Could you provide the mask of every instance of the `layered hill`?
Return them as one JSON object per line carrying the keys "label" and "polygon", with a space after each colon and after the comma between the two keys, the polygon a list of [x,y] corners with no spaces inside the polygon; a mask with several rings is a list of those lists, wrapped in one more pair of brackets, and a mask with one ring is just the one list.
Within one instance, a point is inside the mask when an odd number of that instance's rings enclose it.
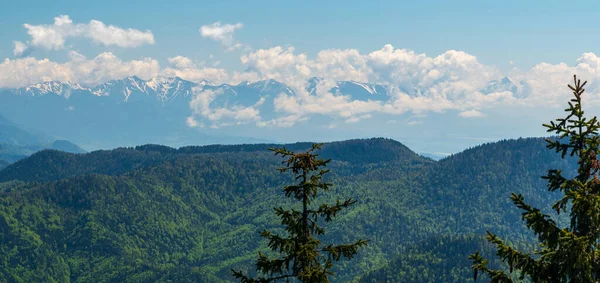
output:
{"label": "layered hill", "polygon": [[[8,166],[0,172],[2,193],[0,200],[0,257],[6,259],[0,268],[0,276],[16,281],[154,281],[158,280],[219,282],[231,280],[230,268],[253,271],[252,263],[258,251],[267,249],[258,234],[263,229],[277,229],[279,221],[272,215],[272,206],[286,205],[280,189],[292,179],[275,171],[281,160],[266,149],[277,145],[263,144],[173,148],[153,145],[77,154],[54,151],[44,151]],[[437,162],[420,156],[396,141],[385,139],[370,139],[328,143],[323,148],[322,157],[332,158],[330,180],[335,185],[333,191],[320,197],[318,202],[351,196],[360,202],[327,225],[326,242],[339,243],[364,238],[371,241],[355,260],[340,262],[334,282],[342,282],[362,278],[366,282],[392,280],[433,282],[436,277],[464,282],[468,269],[461,260],[446,260],[449,254],[457,258],[480,246],[489,253],[481,238],[485,230],[492,230],[513,241],[527,244],[529,237],[520,221],[520,214],[507,200],[512,191],[522,192],[534,205],[547,206],[552,200],[540,178],[550,168],[574,169],[573,164],[546,150],[543,139],[509,140],[475,147]],[[292,150],[305,150],[310,143],[286,144]],[[403,272],[406,262],[410,262],[416,269]],[[427,262],[428,257],[445,263]]]}
{"label": "layered hill", "polygon": [[48,136],[33,130],[25,130],[19,125],[11,121],[0,115],[0,167],[6,166],[8,164],[24,158],[38,151],[45,149],[52,149],[75,153],[84,153],[87,152],[78,146],[66,140],[56,140]]}

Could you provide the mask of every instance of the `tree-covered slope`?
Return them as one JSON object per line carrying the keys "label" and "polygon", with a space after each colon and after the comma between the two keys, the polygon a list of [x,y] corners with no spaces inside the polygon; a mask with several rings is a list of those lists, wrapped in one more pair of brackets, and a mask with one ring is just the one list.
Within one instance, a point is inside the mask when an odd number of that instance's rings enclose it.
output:
{"label": "tree-covered slope", "polygon": [[50,146],[49,148],[51,149],[72,153],[86,153],[88,152],[77,145],[69,141],[65,140],[55,140]]}
{"label": "tree-covered slope", "polygon": [[[122,149],[78,155],[54,151],[45,151],[10,166],[4,170],[25,181],[62,180],[4,188],[2,216],[6,224],[2,226],[2,255],[9,260],[4,262],[5,276],[18,276],[24,280],[57,279],[56,274],[49,274],[42,278],[35,261],[24,265],[22,260],[41,247],[49,251],[48,262],[63,262],[61,274],[70,274],[69,278],[76,281],[86,281],[100,275],[105,280],[154,280],[158,278],[173,278],[175,270],[184,267],[193,271],[205,281],[218,281],[230,277],[229,270],[233,267],[247,268],[249,261],[255,257],[260,242],[257,232],[267,227],[277,227],[271,208],[281,203],[278,193],[286,180],[275,170],[281,162],[262,146],[259,151],[223,150],[209,151],[184,149],[180,153],[164,147],[146,146],[135,149]],[[399,143],[383,139],[348,142],[349,148],[344,148],[344,143],[334,143],[330,152],[325,145],[322,155],[339,158],[331,164],[339,192],[352,195],[373,195],[379,188],[381,197],[388,191],[380,187],[363,193],[355,183],[393,164],[399,178],[408,171],[416,171],[432,162],[413,154]],[[387,207],[379,196],[375,202],[364,202],[339,222],[330,226],[334,238],[344,237],[347,224],[354,222],[364,225],[363,234],[379,229],[374,223],[378,217],[372,206]],[[387,154],[380,159],[372,158],[367,165],[354,162],[356,147],[366,147],[359,143],[366,143],[375,150],[385,148]],[[369,265],[347,274],[346,278],[358,275],[360,271],[381,263],[380,255],[387,252],[388,248],[380,248],[376,257],[362,257],[360,263]],[[397,220],[389,231],[380,233],[381,240],[373,239],[373,245],[383,247],[384,242],[396,238],[401,226]],[[91,174],[95,171],[106,175]],[[63,178],[66,174],[74,177]],[[403,158],[393,158],[397,154]]]}
{"label": "tree-covered slope", "polygon": [[[521,212],[514,207],[509,197],[512,192],[523,194],[526,200],[547,210],[559,196],[547,192],[545,181],[540,177],[547,174],[548,168],[561,168],[567,176],[575,173],[576,161],[571,158],[561,159],[560,155],[548,150],[544,138],[526,138],[526,139],[506,140],[474,147],[441,160],[418,176],[414,183],[418,190],[423,192],[428,203],[427,210],[422,212],[423,219],[440,219],[428,232],[426,241],[398,254],[398,258],[383,267],[370,272],[361,278],[361,282],[462,282],[472,277],[471,262],[466,258],[473,252],[479,250],[488,257],[495,255],[495,250],[481,237],[488,230],[496,232],[512,243],[518,244],[528,251],[533,251],[532,239],[536,238],[525,227],[521,219]],[[458,241],[445,239],[449,235],[461,235]]]}
{"label": "tree-covered slope", "polygon": [[[367,273],[360,278],[359,282],[364,283],[395,282],[464,282],[473,276],[473,272],[470,267],[471,263],[468,257],[475,250],[479,250],[483,252],[490,253],[494,253],[494,247],[488,244],[483,237],[478,237],[459,235],[461,236],[454,236],[432,237],[420,243],[406,247],[397,258],[388,263],[385,267]],[[479,280],[485,281],[483,278]]]}
{"label": "tree-covered slope", "polygon": [[[159,280],[217,282],[231,279],[230,268],[251,272],[258,250],[267,250],[258,234],[261,230],[281,228],[272,211],[273,206],[286,206],[280,189],[291,180],[275,171],[281,161],[266,149],[275,145],[210,146],[174,149],[162,146],[149,145],[83,154],[68,154],[56,151],[44,151],[9,166],[0,172],[1,189],[0,203],[0,275],[15,281],[66,281],[122,281]],[[441,259],[448,253],[440,252],[435,239],[451,237],[443,247],[471,245],[470,235],[493,227],[520,242],[524,230],[517,211],[506,208],[511,204],[498,201],[516,190],[532,197],[545,190],[539,179],[549,165],[573,168],[545,149],[543,139],[521,139],[482,145],[436,162],[420,157],[398,142],[385,139],[371,139],[328,143],[323,147],[322,156],[333,159],[328,180],[335,184],[333,191],[318,198],[324,202],[349,196],[360,201],[327,225],[327,242],[345,242],[364,238],[370,240],[369,246],[360,252],[357,259],[342,262],[334,281],[339,282],[351,280],[371,271],[371,278],[394,281],[394,262],[408,262],[397,257],[410,249],[416,257],[421,249],[431,257]],[[430,274],[450,272],[454,278],[463,278],[462,261],[453,260],[443,267],[433,264],[424,265]],[[286,146],[294,150],[306,150],[311,144],[299,143]],[[540,197],[537,202],[544,203],[550,200]]]}
{"label": "tree-covered slope", "polygon": [[[258,152],[262,154],[268,153],[268,148],[279,146],[275,144],[254,144],[252,145],[225,145],[191,146],[176,149],[159,145],[148,145],[110,150],[102,150],[94,151],[88,154],[76,154],[51,150],[44,150],[34,154],[28,158],[15,163],[0,172],[0,182],[12,180],[33,181],[42,181],[59,180],[63,178],[93,173],[113,176],[126,173],[133,170],[157,164],[161,162],[191,155],[207,154],[220,154],[221,158],[236,159],[236,154]],[[433,163],[430,159],[420,157],[399,142],[388,139],[376,138],[368,140],[352,140],[341,142],[327,143],[320,154],[323,158],[330,158],[362,172],[370,168],[390,167],[389,164],[398,164],[401,168],[410,167],[413,162],[416,166]],[[304,150],[310,147],[311,143],[296,143],[284,145],[289,149],[295,151]]]}

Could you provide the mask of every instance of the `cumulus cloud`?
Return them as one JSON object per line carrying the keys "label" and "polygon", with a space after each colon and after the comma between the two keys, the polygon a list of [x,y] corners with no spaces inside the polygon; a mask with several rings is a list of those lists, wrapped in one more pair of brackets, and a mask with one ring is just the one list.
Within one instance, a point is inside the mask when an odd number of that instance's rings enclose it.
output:
{"label": "cumulus cloud", "polygon": [[[179,77],[193,81],[208,80],[216,84],[273,79],[288,85],[290,89],[261,98],[241,105],[226,98],[236,94],[197,90],[190,103],[193,114],[186,122],[191,127],[224,127],[230,125],[253,123],[261,127],[290,127],[317,115],[330,116],[335,123],[352,123],[371,118],[376,114],[394,116],[406,113],[423,116],[430,112],[450,111],[464,118],[484,117],[487,109],[517,105],[534,106],[561,106],[569,94],[565,87],[574,72],[588,81],[585,99],[600,106],[600,58],[592,53],[585,53],[572,64],[563,63],[557,64],[541,63],[526,71],[512,72],[509,79],[495,67],[483,64],[473,55],[460,51],[450,50],[434,56],[386,45],[380,49],[364,54],[355,49],[323,49],[312,58],[294,48],[278,46],[252,51],[239,56],[245,71],[231,71],[182,56],[169,57],[167,65],[161,68],[154,58],[125,61],[107,51],[91,59],[71,50],[68,62],[61,63],[27,57],[13,60],[7,59],[0,65],[1,87],[22,86],[48,80],[74,81],[89,85],[133,75],[148,78],[158,75]],[[386,93],[355,97],[338,87],[338,81],[355,81],[357,86],[373,92],[375,84]],[[212,39],[227,38],[238,28],[212,24],[224,31],[206,31]],[[25,54],[28,50],[20,43],[15,43],[15,53]],[[55,21],[56,26],[68,24],[67,18]],[[58,41],[51,46],[61,46]]]}
{"label": "cumulus cloud", "polygon": [[233,33],[237,30],[243,28],[243,23],[229,24],[221,24],[220,22],[216,22],[209,25],[203,25],[199,30],[202,36],[203,37],[212,39],[219,42],[223,45],[229,47],[230,50],[241,48],[243,45],[239,43],[235,43],[233,37]]}
{"label": "cumulus cloud", "polygon": [[128,76],[137,76],[143,79],[148,79],[158,75],[160,68],[158,61],[151,58],[144,58],[141,60],[135,60],[123,61],[114,54],[110,52],[104,52],[89,60],[81,57],[65,64],[69,69],[73,70],[77,82],[87,85],[96,85],[114,79],[121,79]]}
{"label": "cumulus cloud", "polygon": [[[379,112],[391,114],[400,114],[409,111],[416,113],[432,111],[440,112],[453,109],[466,111],[470,108],[488,107],[502,101],[509,101],[512,94],[501,92],[486,95],[480,91],[487,84],[501,75],[497,69],[480,63],[475,56],[459,51],[451,50],[434,57],[404,49],[396,49],[390,45],[386,45],[381,49],[364,55],[354,49],[331,49],[319,51],[315,59],[309,59],[306,54],[296,53],[294,48],[277,46],[269,49],[260,49],[241,56],[241,61],[252,74],[261,79],[271,78],[285,83],[297,89],[295,94],[280,94],[275,98],[274,103],[276,111],[301,117],[312,114],[321,114],[345,118],[347,122],[355,122],[368,117],[369,113]],[[359,100],[342,93],[331,92],[336,82],[341,80],[377,83],[386,86],[390,95],[386,101]],[[304,91],[307,80],[312,77],[321,77],[316,93],[311,94]]]}
{"label": "cumulus cloud", "polygon": [[187,116],[186,123],[187,125],[192,128],[197,127],[200,125],[196,119],[195,120],[194,116],[189,116],[188,118]]}
{"label": "cumulus cloud", "polygon": [[222,89],[214,90],[207,90],[197,87],[193,89],[194,95],[189,105],[193,112],[192,116],[188,117],[187,122],[188,126],[193,127],[204,124],[199,122],[195,119],[198,118],[210,123],[210,128],[217,128],[225,126],[245,124],[253,122],[259,122],[261,119],[260,112],[257,108],[265,102],[265,98],[261,98],[253,105],[249,106],[235,105],[228,107],[215,107],[211,106],[212,102],[219,96],[223,95],[224,93]]}
{"label": "cumulus cloud", "polygon": [[32,57],[21,58],[12,60],[7,58],[0,65],[0,76],[4,79],[0,81],[0,87],[21,87],[36,83],[47,81],[71,81],[80,83],[86,85],[94,85],[115,79],[121,79],[127,76],[131,76],[135,75],[140,77],[146,79],[156,76],[160,70],[158,61],[150,58],[145,58],[141,60],[137,60],[123,61],[111,52],[104,52],[92,59],[88,59],[84,56],[75,52],[70,52],[70,61],[63,63],[54,62],[48,59],[43,59],[39,60]]}
{"label": "cumulus cloud", "polygon": [[600,57],[593,53],[584,53],[581,57],[577,59],[577,63],[571,66],[565,63],[553,64],[545,63],[541,63],[535,66],[529,71],[521,75],[521,79],[527,82],[530,89],[530,93],[527,99],[528,104],[539,105],[549,104],[556,107],[562,107],[565,99],[569,97],[569,93],[565,86],[572,81],[573,74],[577,74],[579,77],[588,81],[586,88],[586,94],[583,99],[596,105],[600,104]]}
{"label": "cumulus cloud", "polygon": [[28,45],[24,43],[19,41],[15,41],[14,44],[13,55],[20,57],[25,55],[28,54],[31,49]]}
{"label": "cumulus cloud", "polygon": [[15,44],[14,54],[18,56],[22,55],[26,49],[33,48],[42,48],[50,50],[56,50],[63,49],[67,38],[81,37],[90,39],[94,42],[103,45],[108,46],[112,45],[127,48],[140,46],[146,44],[154,44],[155,41],[152,32],[148,30],[142,31],[130,28],[126,29],[111,25],[105,25],[102,21],[92,20],[88,23],[74,23],[68,15],[62,15],[54,18],[54,23],[41,25],[23,24],[31,38],[28,44],[20,42]]}
{"label": "cumulus cloud", "polygon": [[212,82],[223,82],[228,80],[229,76],[226,70],[218,68],[208,67],[200,67],[189,58],[182,56],[176,56],[168,59],[169,66],[162,70],[162,74],[165,76],[176,76],[182,78],[182,79],[196,82],[205,80]]}
{"label": "cumulus cloud", "polygon": [[372,115],[370,114],[364,114],[364,115],[352,117],[345,120],[347,121],[344,122],[349,123],[355,123],[361,121],[359,120],[368,119],[372,117]]}
{"label": "cumulus cloud", "polygon": [[322,77],[334,80],[346,80],[395,85],[405,92],[411,94],[424,94],[428,92],[434,92],[446,95],[459,95],[482,88],[487,82],[500,76],[499,71],[495,68],[480,63],[475,56],[460,51],[450,50],[436,57],[432,57],[405,49],[397,49],[388,44],[381,49],[363,55],[357,49],[329,49],[320,51],[315,59],[309,60],[306,54],[296,53],[293,47],[285,47],[278,46],[267,49],[260,49],[241,56],[241,62],[250,70],[257,73],[262,78],[271,78],[292,84],[296,81],[302,81],[309,77]]}
{"label": "cumulus cloud", "polygon": [[284,48],[280,46],[267,49],[260,49],[244,55],[240,57],[241,62],[246,66],[249,72],[255,72],[260,79],[273,79],[287,84],[296,87],[303,85],[309,77],[313,76],[306,54],[295,54],[295,49],[292,47]]}

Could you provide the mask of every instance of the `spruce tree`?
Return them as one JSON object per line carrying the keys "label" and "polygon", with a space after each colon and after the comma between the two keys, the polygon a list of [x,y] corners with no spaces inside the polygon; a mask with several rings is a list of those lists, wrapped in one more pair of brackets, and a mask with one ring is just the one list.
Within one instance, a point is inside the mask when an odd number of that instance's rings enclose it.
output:
{"label": "spruce tree", "polygon": [[[511,194],[511,198],[514,204],[523,211],[522,217],[527,227],[534,232],[540,243],[540,247],[532,254],[525,253],[507,245],[498,237],[488,231],[487,239],[497,247],[497,255],[509,265],[509,271],[518,270],[520,279],[529,278],[534,282],[598,282],[600,275],[600,243],[600,183],[598,176],[600,165],[597,157],[599,144],[598,135],[600,124],[596,117],[589,119],[584,116],[581,99],[586,82],[581,83],[574,75],[574,86],[568,85],[574,96],[568,103],[567,116],[543,125],[548,131],[558,135],[558,139],[547,139],[547,149],[554,150],[564,158],[568,154],[578,159],[578,171],[574,178],[565,178],[561,170],[555,169],[549,170],[547,175],[543,177],[548,183],[548,191],[560,191],[564,195],[552,207],[557,214],[569,212],[571,226],[562,228],[548,215],[526,203],[522,195]],[[469,257],[473,262],[474,276],[476,280],[479,272],[487,273],[493,282],[512,282],[511,276],[502,270],[493,270],[488,268],[486,260],[477,252]]]}
{"label": "spruce tree", "polygon": [[260,252],[256,267],[257,271],[265,277],[251,278],[238,271],[232,270],[234,276],[242,282],[273,282],[295,278],[303,282],[329,282],[329,276],[334,274],[331,270],[335,261],[339,261],[342,257],[351,259],[356,255],[359,248],[367,244],[367,240],[359,240],[353,243],[337,245],[325,245],[314,236],[324,234],[325,230],[320,224],[322,219],[326,222],[331,221],[339,211],[357,202],[350,198],[342,202],[338,200],[334,205],[323,204],[317,207],[310,206],[320,191],[327,192],[332,184],[323,181],[323,177],[329,170],[322,169],[331,161],[319,158],[315,151],[321,149],[322,144],[313,144],[311,149],[302,153],[295,153],[284,148],[269,149],[282,156],[284,167],[279,169],[280,173],[289,172],[294,174],[297,184],[286,186],[283,190],[286,197],[291,198],[301,203],[301,209],[285,209],[281,207],[274,208],[275,214],[281,218],[281,222],[284,226],[285,234],[281,235],[264,230],[260,235],[268,239],[269,248],[279,253],[279,257],[270,258]]}

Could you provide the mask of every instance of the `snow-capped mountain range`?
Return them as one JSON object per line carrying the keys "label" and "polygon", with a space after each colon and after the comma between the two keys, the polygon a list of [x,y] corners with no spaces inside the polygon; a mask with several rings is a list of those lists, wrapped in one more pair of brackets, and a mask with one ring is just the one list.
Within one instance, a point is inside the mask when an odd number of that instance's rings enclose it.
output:
{"label": "snow-capped mountain range", "polygon": [[[231,127],[212,130],[209,123],[205,128],[190,128],[186,120],[193,112],[190,104],[196,92],[210,90],[218,94],[211,98],[210,107],[219,108],[213,115],[233,115],[230,111],[252,106],[260,113],[261,118],[266,121],[282,115],[275,110],[274,98],[280,94],[295,95],[296,91],[291,87],[275,80],[265,80],[254,82],[243,82],[236,85],[224,84],[217,85],[207,81],[192,82],[176,77],[157,77],[146,80],[135,77],[128,77],[91,87],[72,82],[43,82],[20,88],[0,88],[0,115],[27,127],[41,130],[57,138],[70,140],[88,149],[155,143],[176,146],[194,144],[219,143],[234,143],[264,141],[250,138],[264,135],[261,131],[266,131],[272,136],[280,136],[280,132],[274,135],[274,129],[250,127]],[[329,92],[348,96],[353,100],[387,101],[391,98],[388,87],[382,85],[350,81],[324,82],[318,78],[311,78],[306,85],[306,90],[311,94],[316,94],[318,86],[329,86]],[[510,91],[516,96],[523,96],[527,91],[527,84],[506,77],[491,82],[480,92],[487,93]],[[319,124],[327,124],[327,120],[320,120]]]}
{"label": "snow-capped mountain range", "polygon": [[97,96],[107,96],[121,93],[124,97],[124,101],[127,101],[129,97],[132,93],[141,93],[150,96],[155,96],[159,98],[163,101],[167,101],[179,95],[187,96],[190,95],[193,87],[197,86],[212,85],[208,82],[200,82],[196,83],[184,80],[178,77],[155,77],[148,80],[143,80],[135,76],[117,80],[112,80],[94,87],[84,87],[77,83],[52,81],[38,83],[25,87],[8,89],[15,94],[23,95],[40,96],[48,94],[52,94],[68,96],[74,91],[86,91]]}
{"label": "snow-capped mountain range", "polygon": [[[133,76],[118,80],[114,80],[92,87],[86,87],[74,82],[66,82],[52,81],[37,83],[26,87],[2,89],[18,95],[42,96],[48,94],[54,94],[68,97],[74,92],[88,92],[96,96],[122,95],[124,101],[128,101],[129,97],[135,93],[158,98],[161,101],[165,103],[179,96],[188,97],[193,94],[193,88],[208,89],[221,89],[235,95],[249,91],[270,94],[283,92],[289,94],[296,93],[291,87],[271,79],[254,82],[245,81],[235,85],[226,84],[216,85],[208,81],[195,82],[184,80],[178,77],[156,77],[146,80]],[[351,94],[372,99],[377,97],[367,97],[371,95],[387,95],[387,90],[385,86],[351,81],[340,81],[332,90],[345,94]],[[314,78],[309,81],[307,90],[313,94],[320,79]]]}
{"label": "snow-capped mountain range", "polygon": [[[133,76],[118,80],[114,80],[92,87],[87,87],[74,82],[66,82],[52,81],[36,83],[26,87],[0,89],[0,91],[9,92],[19,95],[41,96],[51,94],[68,97],[74,92],[87,92],[96,96],[109,96],[122,95],[124,101],[128,101],[130,96],[135,93],[157,98],[161,102],[165,103],[180,96],[187,97],[193,95],[193,88],[208,89],[212,90],[220,89],[235,95],[246,92],[269,94],[277,94],[283,92],[289,94],[294,94],[295,90],[287,85],[271,79],[254,82],[242,82],[236,85],[224,84],[217,85],[207,81],[192,82],[176,77],[156,77],[146,80]],[[388,88],[383,85],[350,81],[338,81],[330,91],[350,96],[354,99],[386,99],[388,94]],[[522,96],[527,90],[527,84],[522,81],[516,81],[508,77],[503,77],[502,79],[492,81],[480,91],[484,93],[507,91],[511,92],[517,96]],[[313,78],[308,81],[307,89],[313,95],[320,78]]]}

